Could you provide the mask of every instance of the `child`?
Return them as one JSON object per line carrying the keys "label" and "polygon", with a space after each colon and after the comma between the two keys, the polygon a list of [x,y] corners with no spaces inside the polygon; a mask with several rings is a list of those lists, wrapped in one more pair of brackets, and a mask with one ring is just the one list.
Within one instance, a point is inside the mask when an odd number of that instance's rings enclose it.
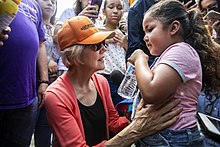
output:
{"label": "child", "polygon": [[125,73],[126,69],[126,65],[125,56],[127,48],[127,40],[126,35],[123,34],[121,30],[118,29],[119,22],[121,19],[123,15],[123,7],[124,5],[122,0],[105,0],[103,5],[103,13],[106,19],[104,25],[99,28],[100,30],[107,31],[114,31],[116,35],[111,39],[108,39],[104,42],[108,44],[107,46],[107,50],[104,54],[105,56],[104,60],[105,65],[105,69],[99,72],[100,74],[104,75],[107,79],[110,85],[111,90],[111,94],[113,101],[114,105],[115,105],[123,99],[117,94],[117,92],[118,86],[114,84],[110,78],[110,75],[112,71],[117,70],[122,71],[120,72]]}
{"label": "child", "polygon": [[150,58],[140,50],[136,50],[129,59],[129,62],[135,65],[138,86],[141,92],[141,94],[146,104],[152,104],[156,105],[165,101],[170,98],[178,99],[182,100],[179,106],[183,109],[179,119],[175,124],[168,129],[163,130],[159,135],[142,139],[144,141],[140,144],[144,146],[197,146],[195,147],[203,146],[203,137],[201,136],[196,123],[196,110],[198,101],[198,97],[202,87],[205,88],[207,93],[212,89],[219,91],[220,77],[219,65],[220,63],[220,48],[211,39],[205,27],[201,14],[195,11],[195,10],[188,12],[180,2],[172,0],[168,0],[164,1],[160,1],[149,9],[144,16],[143,27],[145,34],[144,40],[149,50],[152,55],[159,56],[150,70],[147,60]]}

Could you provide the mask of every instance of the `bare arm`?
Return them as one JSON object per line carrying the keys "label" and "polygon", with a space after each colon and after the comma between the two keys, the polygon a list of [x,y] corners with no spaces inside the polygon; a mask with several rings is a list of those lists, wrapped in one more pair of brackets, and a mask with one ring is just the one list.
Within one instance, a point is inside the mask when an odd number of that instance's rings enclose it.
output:
{"label": "bare arm", "polygon": [[146,136],[151,135],[164,129],[170,126],[177,121],[178,117],[179,113],[180,115],[181,110],[180,108],[174,109],[179,103],[180,101],[176,99],[162,104],[156,106],[152,106],[145,108],[143,99],[140,103],[137,109],[136,117],[132,123],[111,139],[107,141],[106,140],[105,146],[108,147],[116,147],[120,146],[121,147],[125,147],[129,146],[136,141],[141,138]]}
{"label": "bare arm", "polygon": [[128,60],[130,62],[134,64],[135,66],[136,75],[139,89],[140,89],[143,98],[146,103],[151,104],[158,104],[162,102],[168,97],[174,93],[177,87],[181,82],[181,79],[178,73],[171,67],[165,64],[160,64],[153,70],[150,69],[148,63],[148,56],[141,50],[136,50]]}
{"label": "bare arm", "polygon": [[[37,67],[39,71],[40,75],[40,80],[43,81],[48,81],[48,71],[47,60],[46,49],[43,41],[41,41],[39,47],[37,61]],[[49,85],[45,83],[41,83],[39,86],[38,90],[39,104],[40,109],[43,105],[43,101],[41,100],[43,100],[46,89],[48,86]]]}

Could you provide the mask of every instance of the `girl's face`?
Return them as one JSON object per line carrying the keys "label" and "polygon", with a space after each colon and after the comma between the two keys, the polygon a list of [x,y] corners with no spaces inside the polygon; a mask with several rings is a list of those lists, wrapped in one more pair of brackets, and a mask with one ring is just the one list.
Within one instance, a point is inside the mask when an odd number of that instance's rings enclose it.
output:
{"label": "girl's face", "polygon": [[206,13],[211,10],[219,11],[218,10],[218,5],[217,0],[201,0],[201,4],[202,10],[205,14]]}
{"label": "girl's face", "polygon": [[111,24],[117,26],[123,15],[123,4],[121,0],[107,0],[106,2],[106,6],[103,10],[103,13],[106,17],[106,24]]}
{"label": "girl's face", "polygon": [[172,44],[171,36],[169,30],[169,28],[164,28],[163,23],[155,19],[147,14],[146,14],[143,21],[143,28],[145,33],[144,40],[151,54],[155,56],[159,56],[166,48]]}
{"label": "girl's face", "polygon": [[56,10],[56,0],[38,0],[38,2],[41,8],[43,15],[44,18],[51,18],[54,14]]}

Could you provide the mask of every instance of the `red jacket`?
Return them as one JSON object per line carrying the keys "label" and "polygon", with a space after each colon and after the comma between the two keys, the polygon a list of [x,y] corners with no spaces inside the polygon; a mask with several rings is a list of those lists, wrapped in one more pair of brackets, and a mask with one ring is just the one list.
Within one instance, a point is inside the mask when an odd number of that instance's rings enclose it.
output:
{"label": "red jacket", "polygon": [[[65,73],[60,77],[47,88],[45,99],[45,105],[47,112],[47,118],[55,136],[55,140],[53,142],[53,146],[58,147],[62,146],[63,147],[85,147],[89,145],[86,145],[84,130],[80,114],[80,112],[76,97],[71,82],[70,78],[67,73]],[[124,117],[119,117],[119,116],[113,105],[110,93],[109,85],[107,81],[103,76],[97,74],[93,74],[92,79],[96,88],[102,99],[106,115],[106,127],[107,132],[106,133],[109,139],[109,129],[113,132],[117,133],[121,130],[128,125],[128,120]],[[106,140],[104,140],[96,146],[104,146]]]}

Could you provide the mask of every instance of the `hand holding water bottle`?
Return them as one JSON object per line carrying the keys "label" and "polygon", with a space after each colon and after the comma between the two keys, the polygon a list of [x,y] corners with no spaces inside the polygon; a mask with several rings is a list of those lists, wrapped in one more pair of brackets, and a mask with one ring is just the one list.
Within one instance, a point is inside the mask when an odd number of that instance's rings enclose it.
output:
{"label": "hand holding water bottle", "polygon": [[148,61],[149,60],[149,56],[145,53],[142,51],[144,50],[138,49],[137,50],[136,49],[128,59],[128,63],[129,62],[134,65],[135,65],[135,61],[138,59],[144,59]]}

